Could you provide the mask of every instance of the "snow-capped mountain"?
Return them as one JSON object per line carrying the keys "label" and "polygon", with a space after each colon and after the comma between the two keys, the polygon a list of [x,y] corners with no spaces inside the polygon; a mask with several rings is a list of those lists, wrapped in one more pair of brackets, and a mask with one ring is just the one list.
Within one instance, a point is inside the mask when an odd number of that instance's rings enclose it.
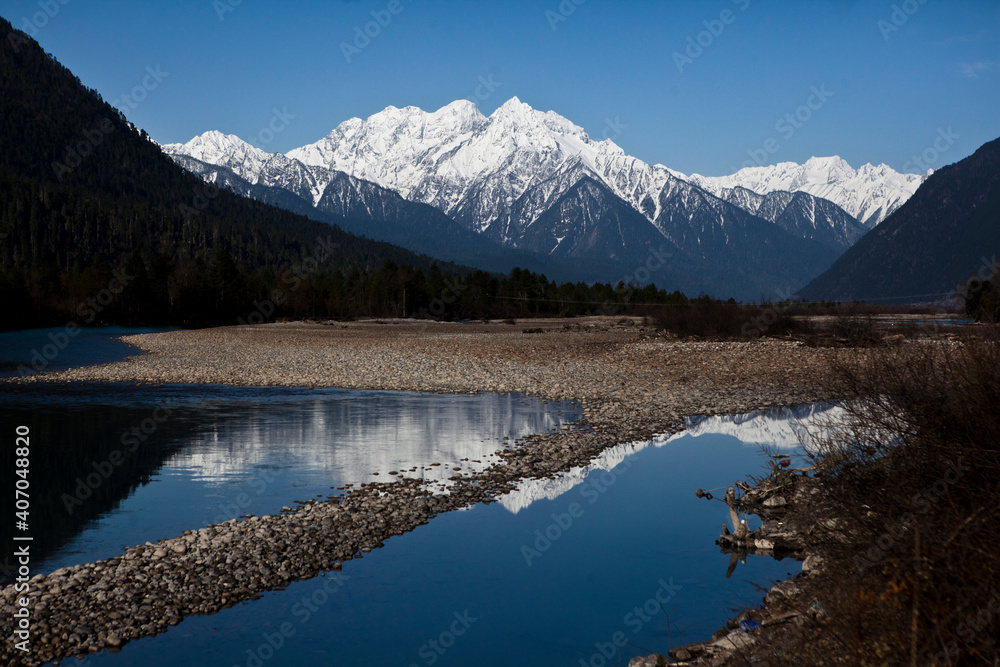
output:
{"label": "snow-capped mountain", "polygon": [[[715,193],[662,165],[651,165],[628,155],[610,139],[595,141],[580,127],[552,111],[538,111],[514,97],[486,117],[469,101],[456,101],[436,111],[390,107],[365,119],[348,119],[321,140],[281,155],[264,152],[233,136],[211,131],[186,143],[162,146],[181,164],[209,180],[222,178],[229,188],[311,215],[334,214],[378,223],[375,237],[439,256],[447,243],[433,237],[471,234],[496,247],[533,256],[549,274],[572,280],[625,280],[649,260],[652,248],[672,258],[650,281],[688,291],[755,298],[778,289],[793,291],[824,269],[866,229],[836,205],[805,192],[758,195],[751,191],[715,187]],[[441,217],[414,227],[413,212],[399,201],[424,207],[420,219]],[[466,239],[471,263],[483,252]],[[212,166],[228,169],[232,176],[213,171]],[[295,195],[291,203],[279,190]]]}
{"label": "snow-capped mountain", "polygon": [[[594,142],[583,129],[555,113],[538,111],[514,97],[485,118],[470,101],[457,101],[431,113],[413,107],[389,108],[364,120],[355,118],[344,122],[321,141],[289,152],[288,156],[308,165],[343,171],[393,190],[408,199],[430,204],[479,232],[486,232],[495,223],[509,218],[511,207],[519,204],[518,217],[526,226],[546,209],[526,208],[527,201],[518,201],[526,192],[566,172],[573,172],[575,178],[561,181],[563,191],[588,174],[609,186],[615,194],[634,205],[644,197],[654,196],[671,176],[665,169],[656,169],[624,154],[611,140]],[[491,233],[505,243],[515,242],[514,238],[494,229]],[[547,204],[545,196],[532,201]]]}
{"label": "snow-capped mountain", "polygon": [[[362,179],[354,178],[340,171],[317,167],[311,167],[279,153],[269,153],[253,146],[234,135],[209,131],[184,144],[165,144],[161,148],[190,171],[205,171],[196,164],[177,157],[193,158],[204,165],[224,167],[251,185],[284,189],[318,208],[323,199],[343,200],[339,192],[351,191],[352,206],[357,205],[358,201],[376,206],[381,205],[380,199],[390,195],[398,197],[396,193]],[[333,193],[326,193],[333,183]],[[372,215],[380,215],[377,211],[371,210]]]}
{"label": "snow-capped mountain", "polygon": [[[650,165],[627,154],[611,140],[593,141],[582,128],[552,111],[541,112],[513,97],[485,118],[471,101],[457,101],[431,113],[412,107],[401,109],[391,107],[364,120],[348,119],[321,141],[289,152],[287,156],[310,166],[342,171],[398,192],[403,197],[435,206],[455,219],[508,245],[518,245],[518,232],[530,226],[555,200],[584,177],[599,180],[667,235],[671,217],[663,214],[672,197],[688,198],[688,183],[679,180],[673,171],[661,165]],[[834,223],[822,217],[825,210],[820,206],[821,219],[808,218],[808,225],[841,225],[842,214]]]}
{"label": "snow-capped mountain", "polygon": [[776,191],[805,192],[833,202],[868,227],[875,226],[909,199],[929,174],[922,175],[897,172],[885,164],[876,165],[866,164],[855,170],[839,156],[811,158],[801,165],[791,162],[783,162],[772,166],[746,167],[731,175],[716,177],[706,177],[696,174],[681,177],[719,196],[727,189],[741,187],[763,195]]}
{"label": "snow-capped mountain", "polygon": [[451,218],[434,207],[405,199],[397,193],[372,182],[321,167],[310,167],[279,153],[268,153],[253,146],[236,136],[213,131],[199,136],[184,144],[166,144],[161,147],[177,164],[208,181],[234,192],[325,222],[335,224],[352,233],[393,243],[449,261],[475,262],[490,270],[506,270],[511,262],[538,270],[541,264],[535,258],[507,251],[488,238],[457,225]]}

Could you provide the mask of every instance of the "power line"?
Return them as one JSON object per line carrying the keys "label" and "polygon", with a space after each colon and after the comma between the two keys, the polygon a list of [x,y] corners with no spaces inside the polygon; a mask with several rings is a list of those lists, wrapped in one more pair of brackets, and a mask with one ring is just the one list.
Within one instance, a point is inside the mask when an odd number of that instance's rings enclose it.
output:
{"label": "power line", "polygon": [[[493,300],[515,300],[519,301],[552,302],[587,305],[604,305],[610,303],[617,305],[642,306],[666,306],[685,307],[697,302],[697,298],[689,299],[689,303],[628,302],[609,299],[605,301],[583,301],[564,299],[557,297],[548,298],[536,297],[504,296],[488,297]],[[953,292],[945,293],[884,297],[877,297],[855,298],[850,301],[845,301],[830,299],[824,300],[780,301],[769,303],[785,303],[797,305],[820,305],[830,303],[850,303],[854,301],[868,303],[883,300],[953,296]],[[750,304],[742,303],[735,304],[744,306],[755,305],[764,305],[755,303]]]}

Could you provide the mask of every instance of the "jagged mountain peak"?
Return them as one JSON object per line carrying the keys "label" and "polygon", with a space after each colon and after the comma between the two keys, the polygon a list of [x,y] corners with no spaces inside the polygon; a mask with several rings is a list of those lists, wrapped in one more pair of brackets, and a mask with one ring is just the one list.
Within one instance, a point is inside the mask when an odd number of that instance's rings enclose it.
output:
{"label": "jagged mountain peak", "polygon": [[502,115],[507,114],[514,114],[534,111],[530,106],[521,101],[518,96],[512,96],[495,110],[493,114],[498,114]]}
{"label": "jagged mountain peak", "polygon": [[185,154],[207,163],[214,163],[223,158],[228,159],[235,155],[246,156],[253,156],[260,159],[268,155],[265,151],[257,148],[235,135],[227,134],[215,130],[211,130],[193,138],[184,144],[176,143],[162,145],[161,147],[165,152]]}
{"label": "jagged mountain peak", "polygon": [[537,110],[522,101],[515,95],[499,107],[489,117],[491,121],[500,122],[508,125],[512,124],[519,129],[543,128],[551,132],[576,137],[589,143],[590,139],[584,129],[563,116],[552,110],[546,111]]}
{"label": "jagged mountain peak", "polygon": [[451,117],[476,121],[480,121],[485,118],[475,103],[469,100],[461,99],[463,100],[457,100],[437,110],[430,115],[436,118],[444,118]]}
{"label": "jagged mountain peak", "polygon": [[691,182],[718,195],[724,190],[740,186],[761,194],[767,194],[776,190],[801,191],[832,201],[868,227],[878,224],[907,200],[926,178],[926,175],[901,173],[884,164],[874,165],[866,164],[857,169],[852,168],[848,162],[839,156],[812,157],[801,165],[793,162],[781,162],[774,165],[746,167],[729,176],[707,177],[696,174],[684,177]]}
{"label": "jagged mountain peak", "polygon": [[803,165],[815,169],[834,169],[842,171],[854,171],[849,163],[838,155],[823,157],[811,156]]}
{"label": "jagged mountain peak", "polygon": [[[343,171],[394,190],[409,199],[430,204],[451,215],[461,215],[462,210],[483,214],[482,207],[464,205],[472,192],[483,192],[484,181],[500,202],[509,205],[532,184],[549,177],[566,159],[581,157],[592,170],[598,171],[599,154],[621,155],[623,151],[612,142],[592,142],[584,129],[553,111],[538,111],[515,96],[506,101],[487,118],[468,100],[456,101],[434,112],[426,112],[414,107],[386,109],[367,118],[347,120],[319,142],[288,152],[287,156],[308,165]],[[489,220],[480,218],[476,224],[487,224]]]}
{"label": "jagged mountain peak", "polygon": [[885,299],[890,303],[948,302],[964,290],[966,281],[977,274],[981,279],[996,259],[992,254],[1000,243],[1000,138],[983,145],[969,156],[930,175],[915,195],[886,220],[840,256],[830,268],[801,291],[801,296],[811,299]]}

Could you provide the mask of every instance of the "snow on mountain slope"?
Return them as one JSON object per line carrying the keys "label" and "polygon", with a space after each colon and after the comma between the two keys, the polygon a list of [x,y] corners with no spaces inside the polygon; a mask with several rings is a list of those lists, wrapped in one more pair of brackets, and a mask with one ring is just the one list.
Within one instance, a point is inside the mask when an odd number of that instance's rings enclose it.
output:
{"label": "snow on mountain slope", "polygon": [[[486,263],[507,256],[507,252],[493,241],[464,227],[435,207],[405,199],[395,191],[339,171],[302,164],[279,153],[271,154],[256,148],[234,136],[208,131],[185,144],[167,144],[161,148],[179,165],[209,182],[215,183],[232,191],[318,220],[335,224],[350,232],[399,245],[449,261]],[[521,263],[528,267],[528,258],[519,258]]]}
{"label": "snow on mountain slope", "polygon": [[[672,176],[664,167],[653,167],[627,155],[612,140],[593,141],[582,128],[554,112],[537,111],[514,97],[485,118],[470,101],[458,101],[432,113],[412,107],[397,109],[393,106],[364,120],[348,119],[321,141],[289,152],[287,156],[308,165],[340,170],[400,192],[404,197],[433,205],[479,231],[485,231],[527,191],[574,166],[578,180],[588,172],[606,183],[617,195],[637,208],[644,199],[655,201],[657,193]],[[519,213],[527,225],[546,209],[526,208],[523,201]],[[563,182],[564,187],[573,186],[574,182]]]}
{"label": "snow on mountain slope", "polygon": [[740,186],[729,189],[722,189],[717,196],[755,215],[770,221],[794,235],[815,240],[840,251],[846,250],[869,229],[833,202],[801,191],[792,192],[779,190],[762,195]]}
{"label": "snow on mountain slope", "polygon": [[283,188],[317,205],[322,197],[327,185],[338,178],[337,172],[326,169],[311,167],[290,159],[279,153],[270,153],[255,147],[236,136],[215,131],[209,131],[192,139],[184,144],[165,144],[160,148],[170,156],[185,155],[204,163],[228,168],[251,184]]}
{"label": "snow on mountain slope", "polygon": [[[344,122],[321,141],[289,152],[286,156],[310,166],[343,171],[399,192],[406,198],[432,205],[479,232],[486,232],[502,243],[517,244],[516,228],[526,228],[545,211],[554,198],[586,176],[596,177],[665,233],[661,213],[667,194],[687,193],[678,181],[706,188],[719,197],[724,189],[703,177],[687,177],[662,165],[651,165],[629,155],[611,140],[593,141],[583,129],[553,111],[538,111],[514,97],[485,118],[470,101],[457,101],[431,113],[414,107],[388,108],[364,120],[356,118]],[[842,225],[841,215],[832,220],[810,217],[808,224],[833,226]],[[560,192],[551,191],[552,183],[559,183]],[[801,210],[811,216],[810,206]],[[541,186],[543,193],[531,192]]]}
{"label": "snow on mountain slope", "polygon": [[928,175],[899,173],[884,164],[877,165],[865,164],[855,170],[839,156],[811,158],[801,165],[791,162],[783,162],[772,166],[746,167],[731,175],[716,177],[706,177],[696,174],[684,177],[689,181],[720,196],[724,189],[742,187],[763,195],[779,190],[804,192],[832,201],[868,227],[875,226],[909,199]]}

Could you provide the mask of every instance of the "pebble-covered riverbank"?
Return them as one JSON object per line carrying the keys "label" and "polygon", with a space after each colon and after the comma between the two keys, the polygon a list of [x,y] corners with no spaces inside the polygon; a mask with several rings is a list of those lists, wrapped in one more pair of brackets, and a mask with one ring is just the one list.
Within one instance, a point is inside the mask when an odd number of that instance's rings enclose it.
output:
{"label": "pebble-covered riverbank", "polygon": [[[147,353],[121,362],[42,376],[47,381],[122,381],[307,386],[446,392],[520,392],[582,403],[581,427],[524,438],[496,464],[476,476],[457,476],[448,494],[434,495],[417,480],[370,484],[324,502],[310,502],[276,516],[255,517],[187,531],[184,535],[131,548],[119,557],[33,577],[29,593],[32,612],[31,654],[21,654],[5,641],[0,657],[3,664],[35,664],[114,647],[133,639],[155,634],[191,615],[212,613],[268,590],[333,569],[446,511],[490,500],[513,488],[519,479],[548,476],[586,463],[609,446],[677,430],[687,415],[736,412],[829,399],[823,388],[832,350],[806,347],[794,341],[715,342],[671,340],[631,319],[592,318],[500,324],[379,323],[279,324],[131,336],[127,340]],[[15,592],[11,585],[0,594],[4,637],[11,637]]]}

